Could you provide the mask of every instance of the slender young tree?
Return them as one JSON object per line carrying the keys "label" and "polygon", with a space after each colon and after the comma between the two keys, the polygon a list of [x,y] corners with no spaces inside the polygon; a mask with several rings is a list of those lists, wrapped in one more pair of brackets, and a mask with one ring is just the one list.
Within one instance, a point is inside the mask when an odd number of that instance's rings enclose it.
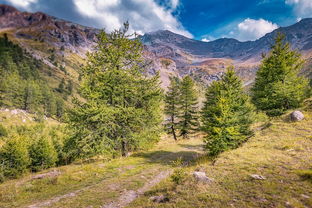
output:
{"label": "slender young tree", "polygon": [[129,25],[126,23],[122,29],[116,30],[109,34],[103,31],[99,34],[97,46],[95,52],[88,55],[88,62],[81,72],[81,76],[82,80],[80,92],[85,101],[83,102],[76,100],[75,108],[69,113],[69,123],[73,131],[73,135],[66,146],[73,157],[86,157],[105,152],[113,154],[120,154],[125,157],[129,151],[142,148],[158,140],[161,121],[161,113],[160,109],[162,96],[162,92],[159,81],[159,76],[149,77],[145,76],[144,73],[146,66],[143,56],[143,47],[138,39],[131,39],[132,35],[127,35]]}
{"label": "slender young tree", "polygon": [[168,116],[168,120],[165,126],[168,131],[173,135],[174,140],[178,141],[177,137],[177,133],[176,133],[178,122],[178,117],[180,112],[179,103],[180,95],[179,82],[179,78],[177,77],[170,77],[170,85],[167,92],[165,96],[165,106],[164,111],[167,116]]}
{"label": "slender young tree", "polygon": [[185,76],[182,80],[180,86],[180,109],[181,113],[179,117],[179,122],[178,124],[181,136],[183,136],[183,138],[188,138],[188,134],[189,135],[193,133],[197,130],[199,125],[198,118],[198,96],[196,91],[194,82],[190,76]]}
{"label": "slender young tree", "polygon": [[308,81],[303,77],[298,76],[298,74],[302,68],[303,62],[299,53],[290,49],[290,43],[285,42],[285,36],[281,34],[278,34],[275,39],[275,44],[272,46],[269,54],[263,58],[260,68],[257,72],[255,83],[252,89],[252,100],[258,109],[265,111],[270,116],[279,116],[287,110],[300,106],[306,96],[308,89]]}
{"label": "slender young tree", "polygon": [[236,76],[233,68],[229,68],[228,70],[221,80],[213,82],[207,89],[206,94],[206,100],[202,112],[202,129],[207,135],[204,140],[206,144],[206,148],[209,155],[214,156],[218,155],[220,153],[229,149],[237,148],[241,143],[245,142],[252,133],[250,129],[250,126],[252,122],[253,107],[249,101],[249,96],[244,91],[240,79]]}

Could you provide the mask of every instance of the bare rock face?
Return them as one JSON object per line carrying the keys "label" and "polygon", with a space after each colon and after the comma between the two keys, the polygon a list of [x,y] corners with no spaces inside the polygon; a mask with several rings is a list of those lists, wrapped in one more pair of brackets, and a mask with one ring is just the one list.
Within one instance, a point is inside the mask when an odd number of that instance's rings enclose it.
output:
{"label": "bare rock face", "polygon": [[304,116],[302,112],[298,111],[295,111],[291,113],[290,116],[291,121],[295,121],[294,122],[303,120],[304,118]]}
{"label": "bare rock face", "polygon": [[213,182],[213,180],[207,177],[205,172],[195,171],[193,174],[194,177],[198,182],[209,183]]}

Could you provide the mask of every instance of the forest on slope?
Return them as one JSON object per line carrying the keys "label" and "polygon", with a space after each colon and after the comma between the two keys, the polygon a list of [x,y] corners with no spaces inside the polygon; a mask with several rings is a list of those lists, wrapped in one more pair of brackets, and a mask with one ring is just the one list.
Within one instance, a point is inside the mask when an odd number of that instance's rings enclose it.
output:
{"label": "forest on slope", "polygon": [[[1,92],[1,108],[18,108],[35,115],[29,123],[20,125],[10,124],[5,115],[0,127],[0,178],[4,185],[11,187],[18,178],[50,168],[62,169],[71,168],[78,162],[82,167],[91,168],[91,173],[86,171],[88,183],[79,184],[82,179],[78,180],[79,188],[90,185],[92,189],[96,183],[90,176],[94,172],[102,176],[94,178],[101,181],[107,172],[105,168],[98,171],[93,165],[85,165],[93,161],[112,161],[127,161],[126,157],[135,152],[140,160],[134,159],[134,164],[138,165],[141,159],[151,159],[150,163],[174,163],[177,167],[169,167],[164,177],[170,176],[173,194],[169,193],[167,197],[174,198],[177,187],[187,182],[187,174],[183,166],[184,162],[188,163],[197,162],[196,154],[191,153],[191,158],[183,159],[184,154],[164,154],[163,159],[161,154],[145,156],[139,153],[152,148],[160,141],[165,129],[176,140],[188,144],[201,138],[200,149],[202,159],[214,162],[224,154],[244,147],[256,135],[254,125],[261,123],[264,129],[274,124],[274,119],[282,119],[285,114],[305,106],[305,101],[311,97],[311,87],[307,78],[300,75],[304,63],[300,53],[293,50],[283,34],[278,34],[270,52],[263,57],[253,86],[248,92],[243,86],[243,82],[237,75],[233,67],[229,67],[221,78],[206,87],[202,93],[191,76],[185,76],[181,79],[177,76],[171,76],[168,91],[161,89],[158,72],[153,77],[146,73],[148,62],[143,55],[144,47],[139,39],[131,39],[132,34],[128,34],[129,25],[125,23],[124,27],[109,33],[103,31],[99,33],[95,50],[87,55],[86,64],[80,68],[78,94],[68,102],[67,98],[73,92],[73,84],[62,79],[57,88],[50,87],[43,73],[47,65],[33,57],[19,46],[10,41],[5,34],[0,40]],[[58,170],[49,182],[45,176],[40,177],[47,181],[33,185],[40,191],[31,189],[22,190],[24,195],[21,199],[15,194],[13,198],[18,198],[17,203],[33,203],[37,199],[25,200],[30,192],[35,191],[42,199],[48,199],[59,191],[66,192],[64,186],[68,181],[73,184],[69,185],[70,190],[75,190],[75,179],[59,183],[57,177],[61,174]],[[299,168],[305,168],[303,178],[312,177],[307,162],[303,161]],[[148,188],[142,188],[137,191],[132,201]],[[303,120],[302,112],[296,112],[295,119]],[[308,146],[304,151],[304,160],[309,152],[309,142],[304,141]],[[48,193],[43,191],[42,196],[40,186],[51,188]],[[63,122],[47,120],[44,116],[50,117]],[[10,193],[4,192],[3,198],[6,199]],[[170,145],[176,149],[179,144],[175,143]],[[64,115],[64,106],[67,101],[68,105]],[[305,113],[309,115],[310,108],[306,108]],[[304,140],[310,134],[303,134]],[[168,167],[162,166],[150,166],[156,168]],[[4,205],[14,207],[14,203]],[[305,180],[302,192],[307,185]],[[204,98],[202,105],[199,98]],[[2,112],[13,112],[7,109]],[[183,151],[188,146],[182,146]]]}

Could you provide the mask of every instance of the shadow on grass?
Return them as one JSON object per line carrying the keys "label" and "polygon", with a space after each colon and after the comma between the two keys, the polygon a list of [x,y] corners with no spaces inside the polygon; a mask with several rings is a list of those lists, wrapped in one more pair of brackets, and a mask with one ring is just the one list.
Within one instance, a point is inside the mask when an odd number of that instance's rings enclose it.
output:
{"label": "shadow on grass", "polygon": [[173,165],[173,162],[179,159],[183,159],[182,160],[185,164],[189,165],[198,158],[204,155],[205,154],[194,151],[185,151],[173,152],[167,151],[160,150],[156,151],[143,153],[138,153],[133,155],[133,157],[140,157],[145,159],[150,163],[156,163],[166,165]]}
{"label": "shadow on grass", "polygon": [[180,146],[187,149],[197,151],[203,151],[204,149],[204,145],[202,144],[195,145],[185,144],[179,144],[179,146]]}

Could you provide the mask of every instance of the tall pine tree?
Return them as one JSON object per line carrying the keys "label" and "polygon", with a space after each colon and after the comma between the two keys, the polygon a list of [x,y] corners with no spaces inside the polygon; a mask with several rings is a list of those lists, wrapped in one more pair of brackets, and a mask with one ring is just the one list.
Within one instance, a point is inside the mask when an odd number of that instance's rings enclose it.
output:
{"label": "tall pine tree", "polygon": [[188,134],[189,135],[193,133],[197,130],[198,130],[199,125],[198,118],[198,96],[195,88],[195,84],[191,77],[189,76],[185,76],[182,80],[180,86],[180,105],[181,113],[179,117],[179,122],[178,124],[181,136],[183,136],[183,138],[188,138]]}
{"label": "tall pine tree", "polygon": [[81,72],[81,76],[82,80],[80,92],[85,101],[83,102],[76,100],[76,105],[69,115],[69,122],[73,132],[72,136],[69,142],[66,146],[70,151],[73,158],[78,157],[86,157],[105,152],[113,154],[120,154],[125,157],[129,151],[140,149],[153,143],[158,140],[161,121],[161,113],[160,109],[162,96],[162,90],[160,89],[159,76],[148,77],[143,74],[146,65],[142,55],[143,45],[137,40],[130,39],[131,35],[127,35],[128,27],[125,23],[125,27],[108,34],[103,31],[98,35],[98,43],[95,52],[88,55],[88,62]]}
{"label": "tall pine tree", "polygon": [[230,68],[222,78],[221,80],[213,82],[207,89],[206,94],[206,100],[202,112],[202,129],[207,135],[205,138],[206,148],[209,155],[214,156],[226,150],[236,148],[248,138],[252,133],[250,129],[250,126],[252,122],[253,107],[249,101],[249,97],[243,90],[241,81],[235,74],[234,68]]}
{"label": "tall pine tree", "polygon": [[180,107],[179,103],[180,95],[180,88],[179,81],[178,77],[170,77],[170,85],[166,94],[165,99],[165,106],[164,110],[165,114],[169,117],[165,125],[167,131],[173,135],[174,140],[178,141],[177,140],[177,133],[178,117],[180,113]]}
{"label": "tall pine tree", "polygon": [[252,100],[258,109],[265,111],[270,116],[276,116],[280,115],[289,109],[299,107],[306,96],[308,88],[308,81],[303,77],[298,76],[298,74],[302,68],[303,62],[299,53],[295,51],[291,50],[289,43],[285,42],[285,36],[279,33],[275,39],[275,43],[271,48],[270,53],[263,60],[259,70],[257,72],[255,83],[252,89]]}

